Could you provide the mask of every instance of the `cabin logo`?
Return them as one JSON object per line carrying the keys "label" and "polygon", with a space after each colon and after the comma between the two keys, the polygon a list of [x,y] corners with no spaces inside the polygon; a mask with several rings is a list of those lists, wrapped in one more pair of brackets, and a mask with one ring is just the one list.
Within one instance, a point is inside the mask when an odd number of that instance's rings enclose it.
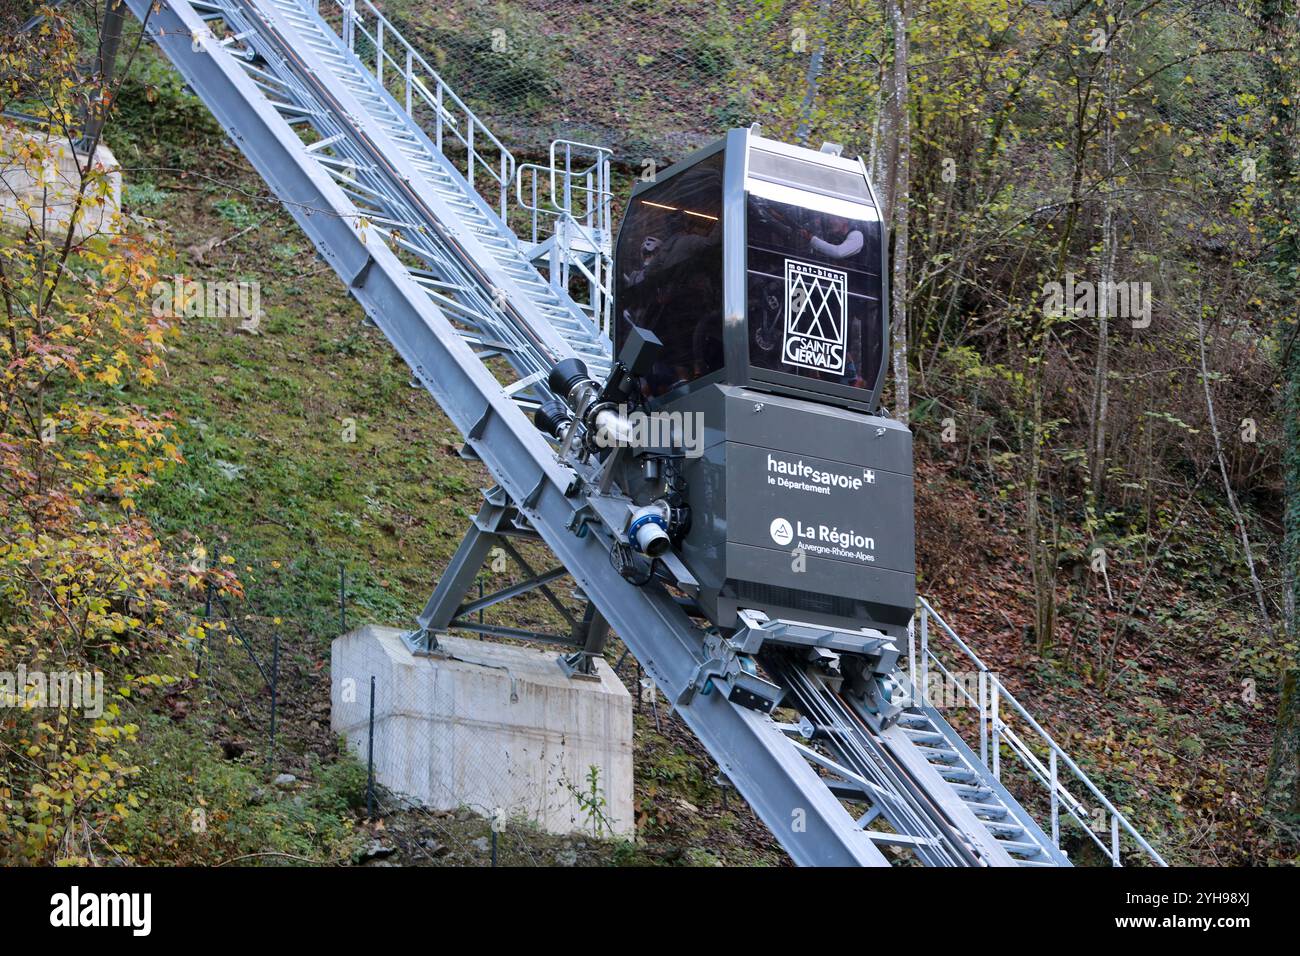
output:
{"label": "cabin logo", "polygon": [[791,543],[794,537],[794,531],[789,521],[783,517],[778,517],[771,522],[769,530],[770,535],[774,542],[783,547]]}
{"label": "cabin logo", "polygon": [[844,375],[846,359],[847,305],[847,272],[788,259],[785,263],[786,307],[785,341],[783,347],[783,361],[789,365],[834,375]]}

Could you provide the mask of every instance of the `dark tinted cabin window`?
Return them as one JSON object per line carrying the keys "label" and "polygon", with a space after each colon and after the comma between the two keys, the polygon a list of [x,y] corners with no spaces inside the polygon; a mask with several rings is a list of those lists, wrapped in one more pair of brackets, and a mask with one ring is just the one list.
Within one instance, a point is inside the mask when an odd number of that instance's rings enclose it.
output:
{"label": "dark tinted cabin window", "polygon": [[880,224],[869,207],[847,206],[855,215],[835,215],[750,194],[747,198],[747,314],[750,365],[830,383],[864,389],[872,389],[881,373],[882,361]]}
{"label": "dark tinted cabin window", "polygon": [[655,397],[719,369],[724,365],[722,342],[723,310],[722,271],[722,192],[723,152],[719,152],[632,199],[621,228],[616,253],[616,348],[621,346],[629,324],[652,330],[665,344],[664,355],[646,382],[648,394]]}

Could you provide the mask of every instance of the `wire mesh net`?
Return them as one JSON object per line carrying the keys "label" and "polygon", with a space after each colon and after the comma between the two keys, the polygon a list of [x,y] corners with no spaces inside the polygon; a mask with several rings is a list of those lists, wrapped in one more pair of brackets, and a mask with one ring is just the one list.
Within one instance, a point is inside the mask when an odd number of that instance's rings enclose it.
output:
{"label": "wire mesh net", "polygon": [[658,155],[667,133],[677,145],[699,145],[739,117],[724,115],[733,67],[733,39],[746,23],[742,8],[707,0],[618,0],[609,4],[552,0],[506,3],[466,0],[432,6],[400,0],[377,0],[376,5],[412,43],[425,50],[430,62],[502,138],[521,149],[539,148],[558,137],[575,137],[639,154]]}

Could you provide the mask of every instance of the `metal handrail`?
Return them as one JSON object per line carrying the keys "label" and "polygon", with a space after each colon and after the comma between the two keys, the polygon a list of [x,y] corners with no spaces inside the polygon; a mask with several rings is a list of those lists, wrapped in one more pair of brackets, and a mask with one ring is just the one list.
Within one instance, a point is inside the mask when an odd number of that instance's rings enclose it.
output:
{"label": "metal handrail", "polygon": [[[585,225],[607,239],[611,232],[611,170],[612,150],[574,140],[558,139],[552,142],[549,148],[551,196],[552,204],[574,218],[585,221]],[[575,170],[573,164],[575,150],[592,153],[595,158],[585,167]],[[586,203],[582,215],[575,215],[573,209],[573,191],[586,193]],[[557,188],[557,177],[563,176],[564,187],[562,203]],[[556,151],[563,148],[564,164],[562,174]],[[574,186],[575,181],[586,184]]]}
{"label": "metal handrail", "polygon": [[[553,177],[555,170],[537,163],[520,163],[515,172],[515,203],[521,209],[531,214],[531,238],[534,243],[541,241],[540,217],[545,216],[568,221],[594,249],[609,249],[609,230],[597,227],[591,220],[596,217],[587,212],[575,217],[570,209],[559,205],[552,199],[549,204],[544,203],[538,191],[538,180]],[[532,175],[530,188],[531,200],[524,198],[526,174]],[[587,187],[576,186],[575,191],[587,191]]]}
{"label": "metal handrail", "polygon": [[[369,41],[374,60],[373,66],[366,64],[384,89],[386,67],[391,66],[399,80],[405,101],[398,104],[413,121],[423,128],[424,124],[415,114],[415,103],[421,102],[433,111],[434,125],[431,138],[440,154],[447,155],[443,145],[447,133],[466,149],[463,173],[470,186],[475,188],[476,175],[481,170],[495,185],[497,212],[504,222],[508,215],[509,185],[515,177],[516,161],[513,155],[443,79],[424,57],[369,0],[325,0],[334,6],[342,18],[340,35],[350,52],[361,60],[356,41],[358,32]],[[390,48],[395,43],[401,60],[394,56]],[[365,15],[367,11],[374,21],[369,26]]]}
{"label": "metal handrail", "polygon": [[[515,181],[515,204],[530,215],[530,240],[534,245],[540,240],[540,220],[543,215],[553,215],[553,210],[541,204],[538,187],[539,179],[549,171],[537,163],[522,163],[516,168]],[[524,196],[524,185],[525,175],[532,174],[531,187],[531,203]]]}
{"label": "metal handrail", "polygon": [[[444,144],[457,143],[466,151],[463,163],[453,160],[471,188],[477,190],[476,177],[486,174],[487,191],[479,190],[495,209],[502,222],[509,227],[511,207],[510,186],[514,182],[514,206],[528,216],[534,247],[539,245],[541,216],[554,220],[550,283],[559,292],[567,292],[571,276],[586,282],[588,293],[583,308],[609,337],[612,318],[612,224],[611,149],[573,140],[556,140],[550,146],[550,169],[527,163],[521,164],[396,27],[368,0],[323,0],[333,8],[329,20],[339,20],[339,35],[349,50],[387,91],[396,79],[398,107],[429,136],[438,152],[450,159]],[[549,177],[550,207],[538,202],[536,177],[543,172]],[[526,169],[534,173],[531,204],[523,198],[523,182]],[[417,109],[432,111],[432,129],[417,115]],[[575,168],[575,160],[587,164]]]}
{"label": "metal handrail", "polygon": [[[931,620],[939,625],[939,631],[971,662],[979,676],[979,700],[975,700],[955,681],[963,697],[979,708],[980,760],[1000,782],[1002,743],[1005,739],[1008,749],[1049,792],[1051,804],[1050,821],[1053,844],[1059,849],[1059,825],[1061,805],[1116,866],[1120,866],[1120,829],[1126,831],[1138,847],[1157,865],[1166,866],[1164,859],[1141,835],[1078,765],[1037,722],[1001,681],[924,598],[919,598],[920,652],[918,656],[915,640],[916,628],[909,628],[909,677],[913,684],[913,700],[927,701],[928,673],[932,664],[952,680],[952,673],[931,649]],[[1111,840],[1109,848],[1098,838],[1089,820],[1086,807],[1071,794],[1060,777],[1059,767],[1062,763],[1110,815]],[[1009,705],[1013,714],[1018,715],[1037,737],[1036,743],[1047,751],[1047,767],[1021,734],[1017,734],[1003,718],[1003,704]]]}
{"label": "metal handrail", "polygon": [[[552,142],[549,151],[549,168],[536,163],[520,163],[515,172],[515,200],[518,207],[529,215],[531,245],[539,252],[545,244],[551,282],[557,289],[566,290],[575,273],[588,287],[588,301],[583,306],[600,325],[602,333],[609,337],[612,314],[612,192],[610,174],[611,150],[577,141],[560,139]],[[574,168],[574,152],[591,152],[595,157],[589,164]],[[550,195],[548,204],[539,194],[539,179],[549,179]],[[552,223],[550,238],[543,239],[543,217]],[[529,198],[525,198],[525,179],[530,176]]]}

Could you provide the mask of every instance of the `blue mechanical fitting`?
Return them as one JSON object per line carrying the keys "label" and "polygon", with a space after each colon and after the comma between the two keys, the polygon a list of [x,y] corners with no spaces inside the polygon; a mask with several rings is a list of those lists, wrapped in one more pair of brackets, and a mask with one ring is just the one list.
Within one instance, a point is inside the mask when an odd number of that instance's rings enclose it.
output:
{"label": "blue mechanical fitting", "polygon": [[649,557],[657,557],[665,553],[672,544],[667,533],[668,521],[666,510],[659,501],[637,509],[629,525],[627,533],[628,542],[636,551]]}

